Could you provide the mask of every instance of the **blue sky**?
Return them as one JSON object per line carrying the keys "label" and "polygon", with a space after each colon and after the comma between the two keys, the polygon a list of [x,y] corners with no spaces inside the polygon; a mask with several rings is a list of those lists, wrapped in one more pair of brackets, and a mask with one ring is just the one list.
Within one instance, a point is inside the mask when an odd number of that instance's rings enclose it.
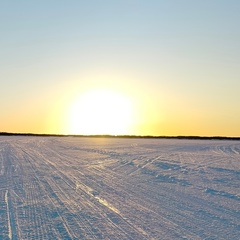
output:
{"label": "blue sky", "polygon": [[[240,135],[240,129],[237,124],[240,120],[240,111],[238,106],[240,102],[240,72],[239,68],[240,58],[240,1],[152,1],[98,1],[20,1],[2,2],[0,6],[0,29],[1,33],[0,44],[1,117],[3,120],[2,131],[39,131],[48,132],[47,121],[49,113],[55,109],[62,110],[57,101],[64,105],[67,100],[61,96],[75,94],[79,88],[79,93],[87,88],[108,85],[132,96],[143,108],[141,116],[149,114],[149,119],[144,119],[142,129],[147,129],[143,134],[180,134]],[[9,122],[9,118],[16,119],[19,114],[18,110],[23,114],[20,118],[23,125],[31,119],[31,123],[36,122],[35,127],[27,127],[13,121]],[[189,123],[195,122],[201,126],[199,131],[195,126],[189,127]],[[40,120],[42,124],[41,130],[37,129]],[[152,108],[151,112],[146,113],[146,108]],[[160,112],[159,116],[153,112]]]}

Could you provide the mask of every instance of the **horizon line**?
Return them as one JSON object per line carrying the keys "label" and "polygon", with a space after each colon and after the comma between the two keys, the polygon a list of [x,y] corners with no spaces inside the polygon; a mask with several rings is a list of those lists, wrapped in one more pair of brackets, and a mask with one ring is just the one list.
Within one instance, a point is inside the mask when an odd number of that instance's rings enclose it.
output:
{"label": "horizon line", "polygon": [[25,136],[54,137],[83,137],[88,138],[86,137],[95,138],[140,138],[159,139],[194,139],[205,140],[209,139],[209,140],[213,139],[220,140],[240,140],[240,137],[219,136],[208,136],[188,135],[181,135],[171,136],[161,135],[157,136],[151,135],[125,135],[97,134],[88,134],[90,135],[84,134],[57,134],[37,133],[22,133],[4,132],[0,132],[0,136]]}

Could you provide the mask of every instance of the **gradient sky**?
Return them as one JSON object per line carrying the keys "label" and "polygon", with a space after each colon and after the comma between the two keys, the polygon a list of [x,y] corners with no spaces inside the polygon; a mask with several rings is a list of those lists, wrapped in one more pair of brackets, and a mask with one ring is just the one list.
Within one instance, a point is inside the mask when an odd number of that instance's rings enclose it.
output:
{"label": "gradient sky", "polygon": [[67,112],[76,97],[91,89],[104,88],[111,89],[130,98],[136,112],[133,126],[126,134],[147,135],[163,135],[240,136],[240,0],[203,0],[199,1],[185,0],[105,0],[69,1],[57,0],[23,1],[1,1],[0,6],[0,106],[0,131],[44,133],[67,133]]}

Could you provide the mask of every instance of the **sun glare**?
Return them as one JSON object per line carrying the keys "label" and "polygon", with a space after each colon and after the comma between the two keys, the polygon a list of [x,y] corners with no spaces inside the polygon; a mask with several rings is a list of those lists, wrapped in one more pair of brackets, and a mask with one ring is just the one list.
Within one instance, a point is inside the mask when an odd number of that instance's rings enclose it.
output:
{"label": "sun glare", "polygon": [[69,115],[68,132],[71,134],[81,134],[85,135],[110,134],[112,135],[129,134],[129,129],[133,118],[132,105],[130,100],[125,96],[117,92],[112,91],[108,90],[93,90],[82,95],[77,98],[71,106]]}

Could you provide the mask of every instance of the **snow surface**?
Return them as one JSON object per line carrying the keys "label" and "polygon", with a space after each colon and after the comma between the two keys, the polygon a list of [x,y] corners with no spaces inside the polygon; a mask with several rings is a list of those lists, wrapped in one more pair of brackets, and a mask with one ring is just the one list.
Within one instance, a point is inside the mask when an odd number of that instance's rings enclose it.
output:
{"label": "snow surface", "polygon": [[111,240],[171,239],[240,239],[240,141],[147,139],[103,139],[63,137],[45,137],[1,136],[0,141],[0,239],[107,239]]}

